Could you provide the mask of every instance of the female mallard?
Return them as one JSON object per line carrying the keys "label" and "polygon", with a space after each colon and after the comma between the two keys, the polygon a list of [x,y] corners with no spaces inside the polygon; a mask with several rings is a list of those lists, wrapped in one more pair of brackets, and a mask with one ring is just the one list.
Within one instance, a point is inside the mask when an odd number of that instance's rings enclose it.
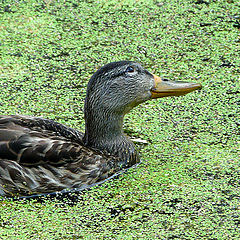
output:
{"label": "female mallard", "polygon": [[121,61],[107,64],[98,70],[91,78],[88,84],[85,102],[85,134],[50,120],[34,117],[14,115],[10,116],[0,116],[0,196],[23,196],[61,191],[67,188],[74,188],[83,189],[108,178],[119,171],[127,168],[139,162],[138,155],[132,142],[123,133],[123,123],[124,115],[137,105],[150,99],[183,95],[200,88],[201,84],[168,81],[150,73],[139,64],[131,61]]}

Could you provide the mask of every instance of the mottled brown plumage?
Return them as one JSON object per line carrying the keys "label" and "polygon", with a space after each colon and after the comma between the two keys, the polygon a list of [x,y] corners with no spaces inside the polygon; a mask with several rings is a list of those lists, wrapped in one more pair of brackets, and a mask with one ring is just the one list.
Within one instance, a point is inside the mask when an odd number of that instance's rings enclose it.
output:
{"label": "mottled brown plumage", "polygon": [[10,195],[14,194],[27,195],[35,193],[45,193],[55,191],[59,191],[69,187],[74,188],[79,188],[82,184],[89,185],[102,180],[107,177],[112,168],[115,168],[116,157],[91,150],[83,146],[81,133],[77,131],[50,120],[25,116],[0,116],[0,195]]}
{"label": "mottled brown plumage", "polygon": [[123,133],[122,127],[124,115],[137,105],[152,98],[174,95],[182,95],[199,88],[199,84],[182,83],[174,88],[174,82],[169,82],[170,86],[166,89],[166,82],[148,72],[138,63],[127,61],[123,61],[108,64],[101,68],[94,74],[89,83],[85,103],[85,119],[86,125],[84,134],[78,131],[51,120],[35,117],[14,115],[10,116],[0,116],[0,196],[24,196],[61,191],[68,188],[75,188],[82,189],[104,180],[116,173],[137,163],[139,159],[133,144]]}

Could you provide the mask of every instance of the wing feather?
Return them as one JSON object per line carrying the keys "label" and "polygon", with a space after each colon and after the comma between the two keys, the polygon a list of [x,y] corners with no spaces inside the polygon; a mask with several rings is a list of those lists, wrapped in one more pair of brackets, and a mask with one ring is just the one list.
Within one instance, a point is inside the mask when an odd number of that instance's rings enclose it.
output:
{"label": "wing feather", "polygon": [[38,118],[21,116],[0,116],[0,195],[5,196],[11,196],[17,194],[23,196],[41,193],[47,193],[55,191],[60,191],[67,188],[78,188],[83,189],[97,182],[102,181],[121,169],[121,167],[117,162],[121,160],[114,157],[86,148],[82,142],[82,133],[50,120]]}
{"label": "wing feather", "polygon": [[82,133],[50,120],[45,119],[21,116],[0,116],[0,159],[7,159],[16,161],[20,164],[30,166],[34,166],[47,163],[55,165],[59,165],[73,161],[77,158],[83,148],[81,139]]}

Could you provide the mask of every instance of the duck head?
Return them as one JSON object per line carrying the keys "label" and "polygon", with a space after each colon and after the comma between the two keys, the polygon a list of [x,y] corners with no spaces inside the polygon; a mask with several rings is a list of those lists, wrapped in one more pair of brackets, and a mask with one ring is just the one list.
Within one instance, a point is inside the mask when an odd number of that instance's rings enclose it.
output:
{"label": "duck head", "polygon": [[123,133],[122,127],[124,115],[136,106],[148,100],[170,96],[177,96],[184,95],[202,87],[199,83],[178,82],[170,81],[152,74],[138,63],[131,61],[121,61],[110,63],[102,67],[93,74],[88,84],[87,93],[85,100],[85,108],[84,112],[86,125],[85,130],[85,135],[83,139],[86,146],[93,147],[102,150],[106,150],[111,154],[116,155],[121,158],[128,158],[128,155],[135,155],[135,150],[133,144]]}

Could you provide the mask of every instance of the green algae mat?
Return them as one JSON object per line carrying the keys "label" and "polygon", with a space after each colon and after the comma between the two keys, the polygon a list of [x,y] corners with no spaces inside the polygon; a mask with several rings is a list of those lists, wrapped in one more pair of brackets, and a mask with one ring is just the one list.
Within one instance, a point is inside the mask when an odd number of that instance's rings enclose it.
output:
{"label": "green algae mat", "polygon": [[131,137],[139,138],[149,143],[138,145],[142,160],[141,164],[119,176],[89,190],[61,199],[52,198],[15,201],[11,199],[3,199],[0,203],[0,239],[213,239],[240,239],[240,160],[239,156],[240,52],[240,3],[236,0],[201,0],[165,1],[161,0],[137,1],[128,0],[112,1],[94,0],[76,1],[72,0],[6,1],[1,0],[0,8],[0,114],[19,114],[39,116],[52,119],[77,129],[84,130],[83,107],[86,85],[91,75],[101,66],[111,61],[132,60],[140,62],[151,72],[175,80],[198,82],[203,85],[203,89],[182,97],[166,98],[142,104],[125,117],[124,131]]}

